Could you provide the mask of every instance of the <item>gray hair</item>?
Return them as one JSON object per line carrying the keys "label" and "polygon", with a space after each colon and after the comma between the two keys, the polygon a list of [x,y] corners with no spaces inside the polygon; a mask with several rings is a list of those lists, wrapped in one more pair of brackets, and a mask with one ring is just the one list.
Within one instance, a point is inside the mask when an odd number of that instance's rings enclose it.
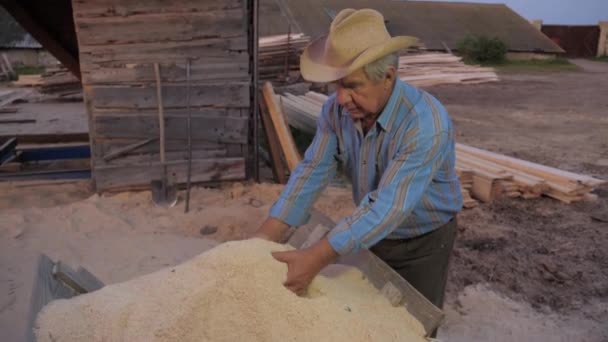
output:
{"label": "gray hair", "polygon": [[375,82],[383,80],[389,67],[392,66],[396,69],[394,70],[397,71],[399,62],[399,54],[397,52],[384,56],[379,59],[372,62],[364,66],[364,71],[369,79]]}

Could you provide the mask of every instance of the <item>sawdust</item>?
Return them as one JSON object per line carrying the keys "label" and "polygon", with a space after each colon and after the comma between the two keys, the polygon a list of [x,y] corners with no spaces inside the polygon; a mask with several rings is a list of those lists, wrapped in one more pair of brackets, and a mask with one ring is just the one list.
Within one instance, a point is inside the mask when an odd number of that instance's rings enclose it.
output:
{"label": "sawdust", "polygon": [[108,286],[96,292],[66,300],[58,300],[46,306],[38,317],[36,333],[39,341],[232,341],[244,339],[250,341],[424,341],[422,325],[411,316],[404,307],[393,307],[356,269],[344,267],[329,269],[312,282],[309,297],[298,297],[282,285],[286,272],[286,265],[273,259],[270,251],[291,249],[287,246],[256,239],[224,243],[176,267],[170,267],[129,281]]}

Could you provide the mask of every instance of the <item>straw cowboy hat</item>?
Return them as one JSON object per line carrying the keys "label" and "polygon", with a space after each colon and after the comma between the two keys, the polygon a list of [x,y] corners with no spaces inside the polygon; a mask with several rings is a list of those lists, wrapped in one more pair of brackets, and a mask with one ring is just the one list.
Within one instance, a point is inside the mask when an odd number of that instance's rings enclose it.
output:
{"label": "straw cowboy hat", "polygon": [[417,38],[408,36],[391,37],[386,28],[382,14],[372,9],[344,9],[337,14],[330,26],[329,34],[316,39],[307,46],[300,57],[300,70],[303,77],[309,81],[322,83],[338,80],[369,63],[389,54],[417,43]]}

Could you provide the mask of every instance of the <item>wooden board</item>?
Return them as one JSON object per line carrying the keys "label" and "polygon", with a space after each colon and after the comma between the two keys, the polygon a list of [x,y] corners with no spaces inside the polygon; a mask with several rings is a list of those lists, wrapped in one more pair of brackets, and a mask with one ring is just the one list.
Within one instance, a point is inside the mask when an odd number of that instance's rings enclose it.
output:
{"label": "wooden board", "polygon": [[279,105],[275,102],[275,94],[270,82],[266,82],[263,87],[263,97],[266,107],[267,108],[276,133],[289,169],[292,172],[301,160],[301,157],[296,147],[292,136]]}
{"label": "wooden board", "polygon": [[[83,73],[83,82],[87,84],[92,84],[141,83],[154,81],[154,72],[151,64],[147,63],[104,63],[100,65],[91,66],[87,71]],[[239,81],[243,82],[248,81],[249,75],[248,54],[239,54],[232,56],[220,57],[202,62],[199,62],[191,67],[191,82],[208,81]],[[161,63],[161,79],[163,84],[181,82],[185,82],[185,63],[181,62],[173,63]]]}
{"label": "wooden board", "polygon": [[[99,116],[94,118],[94,134],[99,138],[138,138],[142,139],[151,138],[156,138],[159,134],[159,120],[153,116]],[[244,117],[217,117],[192,117],[191,121],[192,133],[193,139],[212,142],[231,143],[247,143],[248,118]],[[179,140],[183,140],[187,139],[187,117],[181,117],[174,116],[165,118],[165,133],[167,139]]]}
{"label": "wooden board", "polygon": [[[104,191],[113,188],[136,186],[149,186],[151,179],[159,179],[161,174],[162,168],[160,162],[129,165],[109,166],[97,166],[93,172],[97,191]],[[221,159],[214,159],[192,160],[192,182],[209,182],[233,180],[240,180],[245,178],[245,162],[244,158],[225,158]],[[183,183],[186,181],[187,169],[187,161],[182,161],[167,162],[167,171],[170,179],[178,183]]]}
{"label": "wooden board", "polygon": [[[146,85],[141,87],[129,86],[100,86],[92,87],[88,94],[94,108],[157,108],[156,87],[152,85]],[[249,84],[244,82],[235,82],[233,83],[214,83],[191,85],[191,106],[199,106],[228,105],[236,107],[247,107],[249,104]],[[185,107],[186,101],[186,87],[183,85],[167,85],[163,87],[163,102],[165,107]]]}
{"label": "wooden board", "polygon": [[[123,138],[107,139],[99,138],[91,150],[92,155],[96,159],[103,159],[103,156],[116,151],[125,147],[142,141],[142,139],[132,138]],[[230,144],[211,142],[200,140],[192,140],[192,150],[215,150],[222,149],[231,150],[236,147],[240,148],[241,144]],[[165,148],[166,152],[185,152],[187,149],[187,141],[183,139],[177,140],[169,139],[166,141]],[[159,153],[159,143],[149,143],[127,153],[124,155],[140,154]],[[156,137],[155,141],[158,141]]]}
{"label": "wooden board", "polygon": [[213,38],[198,40],[193,40],[174,42],[154,43],[140,43],[117,45],[80,46],[81,63],[84,71],[92,68],[93,64],[114,62],[135,63],[148,63],[151,61],[157,61],[165,63],[172,62],[182,62],[189,58],[201,63],[208,63],[209,60],[213,61],[219,58],[223,59],[246,54],[247,48],[247,40],[245,36],[231,38]]}
{"label": "wooden board", "polygon": [[271,154],[273,173],[276,179],[279,184],[286,184],[287,182],[286,172],[281,152],[280,144],[278,137],[264,101],[260,101],[260,112],[262,124],[265,131]]}
{"label": "wooden board", "polygon": [[162,43],[168,41],[187,41],[195,39],[205,39],[215,37],[235,37],[242,36],[246,29],[243,10],[239,8],[233,9],[189,13],[186,17],[183,13],[167,13],[109,17],[87,18],[79,18],[76,23],[78,32],[79,45],[100,45],[157,42]]}
{"label": "wooden board", "polygon": [[207,0],[203,1],[197,0],[147,0],[143,1],[107,0],[98,0],[94,1],[86,0],[72,0],[76,20],[82,17],[99,17],[126,16],[147,13],[164,13],[168,12],[189,14],[190,12],[197,11],[203,12],[227,9],[235,9],[242,8],[245,3],[241,0]]}

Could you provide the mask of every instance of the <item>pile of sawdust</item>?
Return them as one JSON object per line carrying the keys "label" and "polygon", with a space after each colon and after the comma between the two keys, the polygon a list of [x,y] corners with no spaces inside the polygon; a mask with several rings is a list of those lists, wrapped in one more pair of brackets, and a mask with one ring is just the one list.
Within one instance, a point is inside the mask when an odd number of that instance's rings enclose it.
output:
{"label": "pile of sawdust", "polygon": [[126,282],[108,286],[98,291],[66,300],[57,300],[46,306],[38,316],[36,334],[39,341],[313,341],[423,341],[424,328],[402,307],[393,307],[356,269],[341,267],[329,268],[314,280],[306,298],[296,296],[282,285],[287,271],[286,265],[275,260],[270,251],[286,250],[291,247],[256,239],[224,243],[176,267],[164,269]]}

